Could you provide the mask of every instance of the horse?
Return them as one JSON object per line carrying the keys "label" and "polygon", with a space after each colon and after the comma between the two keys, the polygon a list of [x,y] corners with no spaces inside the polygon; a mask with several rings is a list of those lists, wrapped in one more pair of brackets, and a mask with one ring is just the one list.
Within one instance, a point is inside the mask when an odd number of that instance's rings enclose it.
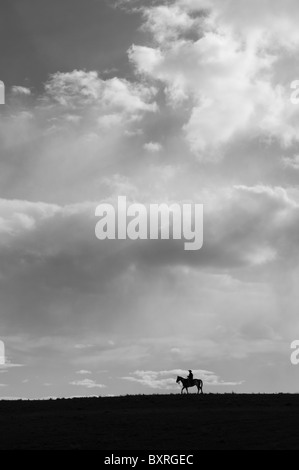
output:
{"label": "horse", "polygon": [[181,395],[185,389],[188,395],[189,391],[188,393],[188,388],[195,386],[197,387],[197,393],[198,395],[200,390],[202,395],[203,393],[203,381],[200,379],[193,379],[191,382],[190,379],[184,378],[180,376],[177,376],[176,384],[177,383],[182,383],[182,386]]}

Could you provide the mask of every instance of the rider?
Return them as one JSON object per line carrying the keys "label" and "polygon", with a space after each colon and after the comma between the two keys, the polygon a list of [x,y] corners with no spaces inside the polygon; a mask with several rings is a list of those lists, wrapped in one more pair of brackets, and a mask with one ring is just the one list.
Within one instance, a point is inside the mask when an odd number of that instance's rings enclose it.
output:
{"label": "rider", "polygon": [[187,378],[188,378],[188,379],[192,384],[193,380],[193,375],[192,370],[189,370],[189,374]]}

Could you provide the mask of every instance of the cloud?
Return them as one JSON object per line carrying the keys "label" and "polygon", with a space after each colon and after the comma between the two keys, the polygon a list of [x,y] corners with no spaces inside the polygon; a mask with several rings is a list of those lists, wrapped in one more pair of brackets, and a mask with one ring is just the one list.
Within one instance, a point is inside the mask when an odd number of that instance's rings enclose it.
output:
{"label": "cloud", "polygon": [[150,142],[145,144],[144,145],[144,149],[150,153],[157,153],[161,151],[163,147],[160,143],[156,142]]}
{"label": "cloud", "polygon": [[[142,385],[154,389],[169,390],[179,387],[176,383],[176,376],[181,375],[179,376],[186,377],[186,371],[179,369],[163,371],[142,371],[138,370],[134,372],[129,376],[125,377],[122,377],[122,379],[138,383]],[[195,378],[202,378],[204,385],[213,386],[224,386],[241,385],[243,382],[226,382],[219,379],[219,377],[212,372],[203,370],[194,370],[193,373]]]}
{"label": "cloud", "polygon": [[8,369],[15,368],[23,367],[23,364],[16,364],[8,362],[4,363],[6,364],[1,364],[0,367],[0,372],[4,372],[8,370]]}
{"label": "cloud", "polygon": [[31,94],[31,90],[29,88],[21,86],[13,86],[11,90],[13,95],[17,95],[30,96]]}
{"label": "cloud", "polygon": [[84,387],[88,389],[99,388],[106,388],[106,386],[102,384],[97,384],[94,380],[88,379],[84,379],[82,380],[70,382],[70,385],[82,387]]}
{"label": "cloud", "polygon": [[175,388],[175,380],[172,378],[161,378],[159,372],[147,371],[135,371],[131,376],[123,377],[121,378],[124,380],[135,382],[144,386],[154,389],[160,389],[169,390]]}
{"label": "cloud", "polygon": [[211,16],[210,21],[211,24],[231,28],[234,33],[251,41],[260,42],[267,45],[271,42],[274,47],[281,46],[292,48],[298,44],[299,36],[297,27],[299,15],[298,3],[294,0],[289,0],[285,1],[279,0],[254,0],[249,3],[244,0],[237,1],[233,0],[228,0],[224,2],[220,0],[179,0],[176,2],[183,10],[192,11],[202,11],[203,9],[210,12]]}
{"label": "cloud", "polygon": [[7,113],[0,116],[0,182],[3,198],[65,203],[72,201],[94,200],[104,193],[101,183],[102,177],[109,177],[120,171],[119,162],[133,158],[142,152],[142,143],[138,144],[138,136],[143,133],[144,122],[152,115],[157,114],[158,108],[156,97],[157,89],[151,84],[140,81],[131,81],[116,77],[108,79],[101,78],[97,72],[77,70],[70,72],[53,74],[47,81],[41,94],[32,93],[30,101],[11,100],[7,106]]}
{"label": "cloud", "polygon": [[75,373],[77,374],[84,375],[88,375],[92,373],[91,371],[85,370],[80,370]]}
{"label": "cloud", "polygon": [[[291,37],[289,44],[297,44],[299,38],[296,23],[286,11],[282,2],[276,2],[274,10],[268,1],[264,1],[261,7],[254,3],[246,6],[242,3],[235,9],[235,2],[199,1],[178,1],[171,5],[164,4],[157,6],[145,8],[145,20],[144,27],[150,31],[154,40],[154,45],[133,45],[129,51],[129,57],[139,74],[162,83],[168,102],[182,114],[187,114],[184,130],[186,140],[192,150],[200,160],[218,160],[224,156],[229,145],[241,139],[251,141],[260,137],[278,140],[282,146],[289,146],[298,141],[298,114],[290,102],[290,91],[289,82],[283,83],[276,78],[277,65],[282,56],[282,47],[286,47],[285,37],[290,35],[281,32],[290,27]],[[268,23],[269,18],[267,12],[270,7],[273,17],[273,24]],[[290,8],[294,6],[295,16],[299,14],[298,9],[294,2],[290,2]],[[194,37],[194,23],[199,33]],[[273,37],[276,41],[273,48]],[[248,29],[243,23],[248,23]],[[166,37],[162,32],[167,31]]]}
{"label": "cloud", "polygon": [[155,112],[158,106],[152,100],[156,92],[155,88],[150,88],[138,83],[132,83],[125,79],[115,78],[104,80],[99,77],[98,73],[93,71],[87,72],[80,70],[74,70],[73,72],[65,73],[58,72],[52,75],[45,86],[46,97],[50,98],[64,107],[71,108],[76,108],[88,105],[95,105],[99,109],[103,109],[106,115],[110,116],[113,109],[116,113],[123,112],[130,114],[141,112]]}
{"label": "cloud", "polygon": [[299,155],[295,155],[291,157],[285,157],[282,159],[283,163],[286,167],[290,167],[290,168],[295,170],[299,170]]}
{"label": "cloud", "polygon": [[143,27],[143,29],[151,32],[158,43],[162,45],[164,43],[186,37],[190,37],[190,33],[198,34],[198,31],[201,25],[201,18],[197,17],[191,17],[188,12],[181,9],[179,5],[173,4],[175,5],[161,5],[150,7],[146,7],[142,9],[145,20]]}
{"label": "cloud", "polygon": [[[113,327],[120,331],[130,329],[130,323],[126,323],[119,306],[125,302],[130,312],[130,303],[135,304],[132,322],[137,314],[139,300],[145,293],[141,287],[140,293],[133,293],[137,280],[144,281],[151,271],[163,274],[163,270],[179,270],[185,268],[197,269],[201,272],[225,273],[230,269],[245,269],[249,276],[251,268],[270,269],[274,273],[279,272],[283,263],[288,270],[295,269],[298,262],[297,235],[299,228],[299,206],[286,190],[279,187],[241,185],[219,191],[212,204],[205,204],[205,222],[204,245],[201,251],[191,254],[184,251],[183,241],[169,240],[146,240],[133,243],[129,240],[114,240],[98,241],[95,236],[95,204],[89,203],[62,206],[22,201],[0,201],[0,288],[5,321],[8,329],[17,320],[24,330],[41,332],[46,324],[48,331],[56,331],[57,323],[64,324],[65,332],[69,329],[79,332],[83,323],[96,326],[100,321],[102,333]],[[76,336],[74,342],[79,352],[93,350],[92,342],[87,339],[86,343]],[[242,275],[237,271],[234,276],[237,280]],[[132,296],[127,297],[127,291],[132,292]],[[113,336],[108,339],[114,345]],[[34,290],[34,296],[28,294]]]}

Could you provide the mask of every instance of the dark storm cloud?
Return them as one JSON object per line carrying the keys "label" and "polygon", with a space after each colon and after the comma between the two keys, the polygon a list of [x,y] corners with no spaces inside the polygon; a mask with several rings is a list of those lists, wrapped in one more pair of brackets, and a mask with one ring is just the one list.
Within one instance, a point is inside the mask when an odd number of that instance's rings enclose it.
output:
{"label": "dark storm cloud", "polygon": [[[0,212],[1,248],[0,253],[2,302],[5,307],[3,314],[7,324],[11,326],[16,322],[21,323],[26,330],[52,328],[59,323],[65,332],[78,328],[85,322],[100,321],[102,330],[118,321],[119,309],[113,309],[123,295],[122,288],[130,284],[130,271],[133,267],[134,277],[150,268],[160,272],[165,267],[191,266],[203,270],[225,271],[235,268],[252,269],[261,267],[265,269],[270,264],[276,271],[282,263],[291,267],[297,265],[297,236],[299,224],[299,206],[293,202],[282,189],[273,190],[265,187],[248,188],[240,187],[230,193],[217,209],[207,211],[205,222],[204,248],[197,252],[185,253],[183,242],[163,241],[119,241],[115,240],[97,241],[94,231],[97,220],[94,216],[95,204],[86,204],[63,207],[14,201],[1,201]],[[136,291],[131,300],[136,301],[140,294]],[[115,293],[114,300],[108,300],[114,289]]]}

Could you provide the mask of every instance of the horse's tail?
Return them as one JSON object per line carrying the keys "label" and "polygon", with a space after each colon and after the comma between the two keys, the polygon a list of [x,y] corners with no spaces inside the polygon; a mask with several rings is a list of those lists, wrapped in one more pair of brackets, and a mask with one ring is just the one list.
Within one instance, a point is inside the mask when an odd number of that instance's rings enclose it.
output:
{"label": "horse's tail", "polygon": [[195,382],[196,386],[197,384],[198,392],[200,389],[202,394],[203,392],[203,381],[200,379],[196,379]]}

